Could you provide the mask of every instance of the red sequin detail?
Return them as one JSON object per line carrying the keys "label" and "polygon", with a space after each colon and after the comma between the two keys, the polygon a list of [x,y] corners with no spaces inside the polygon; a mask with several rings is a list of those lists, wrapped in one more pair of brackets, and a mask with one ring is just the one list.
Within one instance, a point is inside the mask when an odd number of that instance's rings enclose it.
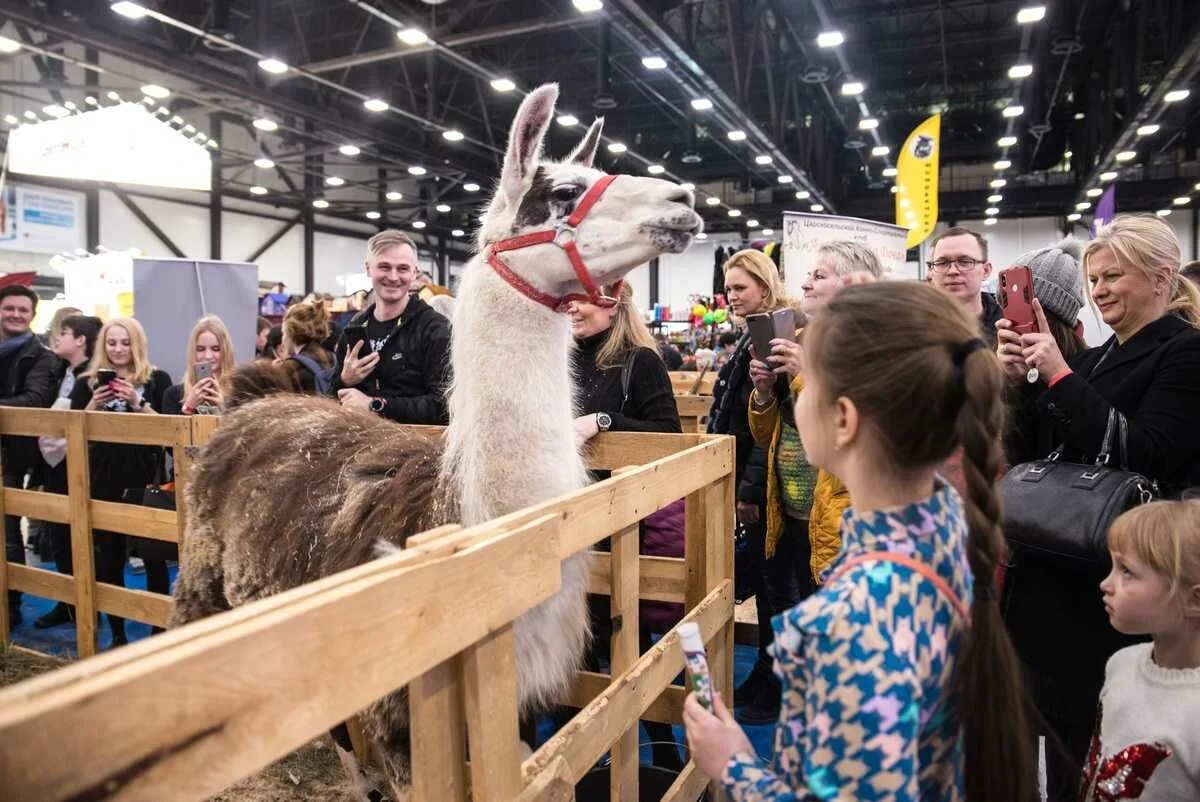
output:
{"label": "red sequin detail", "polygon": [[1100,761],[1098,738],[1095,738],[1090,753],[1083,790],[1085,799],[1089,802],[1120,802],[1139,799],[1152,774],[1159,764],[1173,754],[1170,748],[1160,743],[1135,744],[1125,748],[1113,756]]}

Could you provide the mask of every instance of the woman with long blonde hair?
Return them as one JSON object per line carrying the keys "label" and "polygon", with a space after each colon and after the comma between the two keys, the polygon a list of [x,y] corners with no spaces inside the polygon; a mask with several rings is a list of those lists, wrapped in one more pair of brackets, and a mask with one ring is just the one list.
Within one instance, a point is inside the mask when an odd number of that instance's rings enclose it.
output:
{"label": "woman with long blonde hair", "polygon": [[167,414],[218,414],[224,410],[230,387],[230,380],[236,364],[235,352],[228,329],[218,316],[209,315],[200,318],[193,327],[188,340],[185,371],[182,383],[172,386],[167,393],[165,403]]}

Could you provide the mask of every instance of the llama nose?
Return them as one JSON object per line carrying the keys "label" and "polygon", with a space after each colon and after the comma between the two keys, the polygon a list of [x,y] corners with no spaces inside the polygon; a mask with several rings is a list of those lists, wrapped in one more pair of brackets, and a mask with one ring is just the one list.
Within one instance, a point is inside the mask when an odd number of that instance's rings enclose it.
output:
{"label": "llama nose", "polygon": [[694,200],[693,193],[680,187],[674,187],[667,198],[668,201],[681,203],[686,205],[690,208],[694,207]]}

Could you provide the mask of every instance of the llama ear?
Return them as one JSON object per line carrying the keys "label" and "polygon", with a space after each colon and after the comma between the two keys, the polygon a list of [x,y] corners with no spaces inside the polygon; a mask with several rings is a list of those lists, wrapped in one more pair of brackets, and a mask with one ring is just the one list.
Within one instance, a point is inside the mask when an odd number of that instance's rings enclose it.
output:
{"label": "llama ear", "polygon": [[532,91],[522,102],[512,125],[500,181],[501,193],[509,204],[515,204],[529,188],[541,154],[542,143],[552,116],[558,94],[557,84],[545,84]]}
{"label": "llama ear", "polygon": [[591,167],[598,147],[605,118],[601,117],[594,121],[581,141],[572,152],[566,161],[570,163],[577,163],[587,167]]}

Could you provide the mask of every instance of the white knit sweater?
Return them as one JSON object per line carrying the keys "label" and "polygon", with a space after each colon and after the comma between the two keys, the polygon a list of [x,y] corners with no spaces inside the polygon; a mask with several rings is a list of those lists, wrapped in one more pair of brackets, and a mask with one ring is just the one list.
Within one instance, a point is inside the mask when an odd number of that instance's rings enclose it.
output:
{"label": "white knit sweater", "polygon": [[1159,666],[1152,659],[1152,644],[1146,643],[1122,649],[1111,657],[1106,668],[1106,681],[1101,694],[1102,714],[1098,744],[1094,743],[1085,768],[1085,788],[1094,789],[1089,799],[1101,802],[1136,799],[1140,802],[1181,802],[1185,800],[1200,800],[1200,668],[1170,669]]}

